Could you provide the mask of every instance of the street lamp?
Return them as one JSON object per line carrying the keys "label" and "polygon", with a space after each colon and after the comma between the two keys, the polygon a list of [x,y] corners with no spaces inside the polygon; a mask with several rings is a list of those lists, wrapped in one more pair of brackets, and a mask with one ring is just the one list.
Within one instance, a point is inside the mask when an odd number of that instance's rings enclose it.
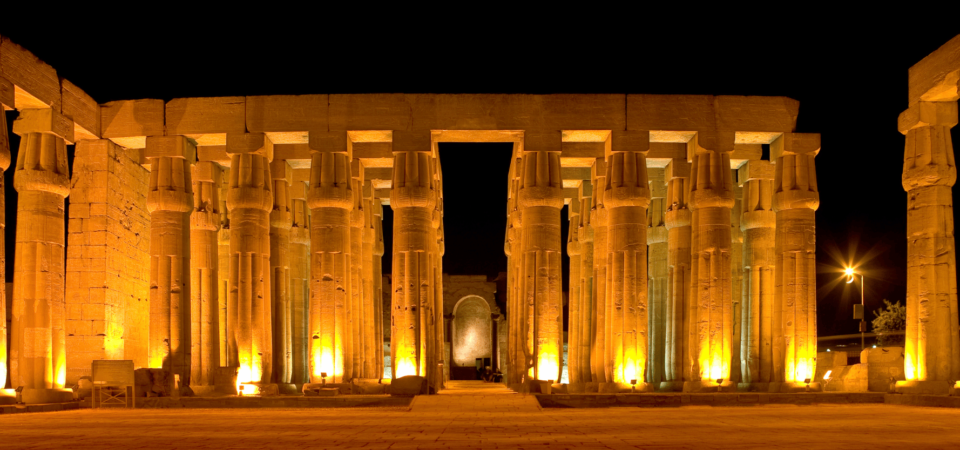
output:
{"label": "street lamp", "polygon": [[847,277],[846,283],[849,284],[855,280],[855,275],[860,275],[861,304],[860,317],[861,348],[861,352],[865,347],[865,339],[864,334],[866,330],[864,293],[865,289],[864,282],[864,277],[862,273],[858,273],[851,267],[847,267],[844,272]]}

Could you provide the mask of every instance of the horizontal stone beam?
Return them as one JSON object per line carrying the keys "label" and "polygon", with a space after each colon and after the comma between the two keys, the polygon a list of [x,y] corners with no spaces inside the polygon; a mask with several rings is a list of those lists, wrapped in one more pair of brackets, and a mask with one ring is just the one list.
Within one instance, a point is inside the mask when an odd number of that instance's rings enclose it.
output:
{"label": "horizontal stone beam", "polygon": [[921,101],[934,102],[956,101],[960,99],[960,35],[958,35],[911,67],[908,72],[908,86],[909,106]]}

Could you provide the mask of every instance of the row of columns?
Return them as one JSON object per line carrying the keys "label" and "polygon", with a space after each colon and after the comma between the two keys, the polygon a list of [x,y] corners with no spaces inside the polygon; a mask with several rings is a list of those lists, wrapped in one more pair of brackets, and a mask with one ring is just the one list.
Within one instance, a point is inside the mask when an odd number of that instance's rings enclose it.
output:
{"label": "row of columns", "polygon": [[[566,244],[571,263],[567,366],[571,383],[599,382],[605,390],[635,382],[645,389],[716,391],[720,379],[722,389],[735,389],[737,382],[748,383],[753,390],[786,389],[814,376],[816,363],[815,244],[814,214],[819,202],[813,159],[819,150],[819,136],[786,133],[770,144],[773,161],[747,161],[731,171],[730,155],[734,145],[719,146],[711,140],[708,148],[698,135],[687,145],[692,161],[674,160],[664,169],[646,169],[647,135],[639,133],[613,133],[606,157],[592,165],[591,178],[569,202],[570,234]],[[562,201],[558,183],[552,202],[531,203],[528,186],[547,178],[553,167],[541,161],[541,153],[526,151],[519,156],[517,173],[511,180],[506,247],[508,258],[508,315],[511,319],[510,364],[509,382],[559,380],[559,372],[539,373],[540,362],[555,357],[536,346],[552,340],[552,335],[538,327],[554,323],[557,317],[549,309],[549,278],[554,236]],[[516,255],[518,250],[548,249],[541,254]],[[542,188],[538,198],[550,198]]]}

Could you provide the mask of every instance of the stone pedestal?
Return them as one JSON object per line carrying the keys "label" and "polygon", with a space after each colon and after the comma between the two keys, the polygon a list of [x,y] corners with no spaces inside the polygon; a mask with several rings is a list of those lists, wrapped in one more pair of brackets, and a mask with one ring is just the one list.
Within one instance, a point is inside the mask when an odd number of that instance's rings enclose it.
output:
{"label": "stone pedestal", "polygon": [[270,263],[269,213],[274,205],[269,161],[272,156],[272,145],[264,134],[250,134],[227,134],[227,152],[231,159],[231,169],[227,201],[230,218],[230,283],[228,309],[228,327],[232,332],[231,340],[235,342],[236,360],[238,367],[238,381],[243,384],[272,382],[273,350]]}
{"label": "stone pedestal", "polygon": [[190,221],[191,235],[190,249],[191,277],[190,319],[191,339],[191,376],[187,383],[197,392],[197,387],[214,385],[215,371],[220,367],[219,296],[219,252],[218,233],[220,226],[220,199],[221,169],[214,162],[204,161],[194,166],[193,179],[194,206]]}

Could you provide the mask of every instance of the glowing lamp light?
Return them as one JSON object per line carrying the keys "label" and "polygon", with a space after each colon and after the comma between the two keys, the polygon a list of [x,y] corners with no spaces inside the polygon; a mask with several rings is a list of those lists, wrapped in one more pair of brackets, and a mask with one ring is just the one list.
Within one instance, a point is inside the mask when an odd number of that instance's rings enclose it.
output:
{"label": "glowing lamp light", "polygon": [[829,381],[831,378],[832,370],[828,370],[825,374],[823,378],[825,380]]}
{"label": "glowing lamp light", "polygon": [[412,359],[406,358],[398,358],[397,365],[397,372],[394,377],[398,378],[410,375],[417,375],[417,372],[415,363]]}
{"label": "glowing lamp light", "polygon": [[6,363],[2,360],[6,358],[5,357],[4,352],[5,348],[0,351],[0,387],[6,386],[6,378],[7,370]]}

